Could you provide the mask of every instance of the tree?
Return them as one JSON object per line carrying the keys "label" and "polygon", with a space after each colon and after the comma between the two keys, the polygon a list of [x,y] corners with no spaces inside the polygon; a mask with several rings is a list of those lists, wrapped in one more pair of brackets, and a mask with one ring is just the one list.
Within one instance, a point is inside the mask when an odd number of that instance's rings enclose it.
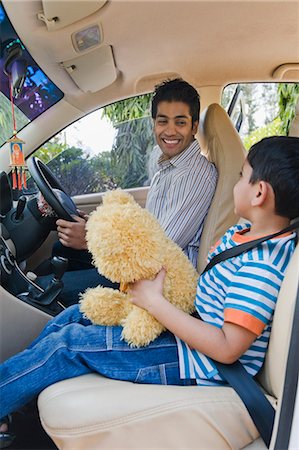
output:
{"label": "tree", "polygon": [[117,187],[117,184],[114,182],[111,169],[111,159],[109,152],[90,158],[90,156],[85,154],[81,148],[71,147],[66,149],[49,162],[48,166],[59,180],[66,191],[70,196],[81,195],[85,193],[100,192]]}
{"label": "tree", "polygon": [[145,183],[148,177],[146,169],[149,155],[154,145],[154,138],[152,128],[152,122],[150,115],[151,93],[140,96],[124,100],[114,104],[107,106],[103,109],[103,115],[111,121],[117,132],[111,153],[112,161],[112,165],[117,175],[119,186],[123,188],[140,186]]}
{"label": "tree", "polygon": [[260,127],[253,131],[243,139],[244,148],[248,150],[252,147],[251,146],[258,142],[263,138],[282,134],[281,122],[280,118],[277,118],[268,124],[264,126]]}
{"label": "tree", "polygon": [[295,115],[296,104],[299,97],[299,84],[281,83],[278,88],[279,98],[279,116],[282,122],[282,129],[284,134],[288,136],[290,125]]}
{"label": "tree", "polygon": [[42,160],[45,164],[47,164],[54,158],[65,150],[66,150],[67,146],[64,144],[60,142],[60,137],[61,136],[57,135],[47,142],[36,151],[34,155],[35,156]]}

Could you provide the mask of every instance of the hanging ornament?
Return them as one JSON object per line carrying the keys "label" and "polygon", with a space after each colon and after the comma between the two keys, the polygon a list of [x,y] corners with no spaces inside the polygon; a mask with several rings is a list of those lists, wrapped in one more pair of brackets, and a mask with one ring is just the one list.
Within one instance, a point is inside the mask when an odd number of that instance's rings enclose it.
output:
{"label": "hanging ornament", "polygon": [[23,151],[23,147],[24,141],[17,137],[17,131],[15,114],[14,103],[13,89],[11,77],[11,72],[5,72],[8,76],[9,81],[10,93],[10,98],[12,111],[13,131],[13,137],[7,141],[10,145],[10,166],[12,170],[12,180],[13,186],[11,188],[21,190],[23,188],[27,189],[26,180],[26,165]]}
{"label": "hanging ornament", "polygon": [[10,142],[10,166],[12,170],[12,180],[13,184],[12,188],[22,190],[23,187],[27,189],[26,180],[26,167],[24,155],[23,151],[23,147],[24,141],[18,138],[16,134],[6,142]]}

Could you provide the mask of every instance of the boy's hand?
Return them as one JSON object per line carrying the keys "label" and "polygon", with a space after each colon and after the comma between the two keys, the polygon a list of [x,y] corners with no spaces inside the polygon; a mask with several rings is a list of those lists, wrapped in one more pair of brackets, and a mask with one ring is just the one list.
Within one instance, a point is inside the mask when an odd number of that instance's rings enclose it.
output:
{"label": "boy's hand", "polygon": [[87,216],[81,217],[77,216],[73,216],[76,222],[70,222],[59,218],[56,222],[59,241],[66,247],[69,247],[78,250],[87,250],[86,235],[86,231],[85,227],[87,218]]}
{"label": "boy's hand", "polygon": [[153,280],[141,280],[134,283],[130,285],[129,294],[130,292],[131,299],[130,299],[133,304],[138,306],[149,311],[152,309],[162,301],[166,301],[163,295],[163,288],[166,271],[163,267]]}

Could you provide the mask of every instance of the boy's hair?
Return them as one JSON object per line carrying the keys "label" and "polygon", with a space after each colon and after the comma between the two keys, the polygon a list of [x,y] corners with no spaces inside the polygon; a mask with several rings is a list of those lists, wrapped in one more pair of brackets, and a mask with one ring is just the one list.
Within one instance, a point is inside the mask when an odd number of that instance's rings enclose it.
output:
{"label": "boy's hair", "polygon": [[265,138],[252,146],[247,156],[247,160],[252,168],[252,174],[250,179],[250,183],[254,183],[260,181],[266,181],[272,186],[275,196],[275,213],[283,217],[287,217],[293,219],[299,216],[299,137],[272,136],[274,137]]}
{"label": "boy's hair", "polygon": [[151,113],[154,120],[157,114],[157,108],[159,103],[163,101],[169,102],[173,102],[173,101],[186,103],[189,107],[192,120],[192,125],[197,121],[199,121],[200,103],[200,97],[198,93],[195,88],[181,78],[175,78],[177,79],[165,80],[160,85],[155,86],[155,90],[153,96]]}

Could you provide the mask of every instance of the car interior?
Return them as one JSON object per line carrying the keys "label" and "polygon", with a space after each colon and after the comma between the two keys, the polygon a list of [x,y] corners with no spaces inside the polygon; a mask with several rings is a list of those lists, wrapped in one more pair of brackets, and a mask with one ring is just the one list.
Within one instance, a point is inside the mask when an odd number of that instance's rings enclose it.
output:
{"label": "car interior", "polygon": [[[201,110],[198,134],[201,150],[218,169],[218,182],[211,206],[205,220],[199,251],[197,270],[199,274],[204,270],[209,249],[229,227],[243,219],[235,215],[233,203],[233,190],[247,152],[232,113],[221,102],[222,93],[226,85],[242,83],[299,83],[299,1],[254,0],[186,1],[96,0],[92,1],[2,0],[0,4],[0,45],[0,75],[4,81],[0,90],[0,124],[11,117],[11,102],[17,111],[18,137],[22,140],[28,175],[34,182],[34,189],[12,190],[12,170],[10,158],[10,140],[13,128],[0,138],[0,252],[1,361],[24,349],[38,334],[47,322],[64,307],[59,300],[66,266],[63,260],[51,260],[53,277],[48,286],[41,288],[34,271],[50,257],[53,244],[57,239],[56,217],[72,220],[78,209],[89,215],[101,202],[103,191],[86,192],[70,195],[55,171],[36,152],[67,127],[94,112],[116,102],[153,92],[154,86],[166,79],[181,77],[197,88],[201,99]],[[57,449],[218,449],[267,449],[241,400],[232,387],[172,386],[144,385],[107,379],[97,374],[91,374],[56,383],[43,391],[37,399],[39,417],[43,428]],[[270,449],[299,448],[298,418],[299,410],[297,387],[298,381],[298,335],[296,325],[298,317],[299,251],[298,244],[289,266],[278,298],[266,360],[257,380],[276,411]],[[144,208],[149,186],[144,184],[126,188]],[[299,136],[299,94],[297,106],[288,131],[290,136]],[[43,198],[51,207],[55,215],[44,215],[39,206]],[[43,106],[33,106],[32,99],[43,91]],[[14,101],[10,93],[7,73],[11,76]],[[33,85],[26,81],[31,66]],[[4,99],[9,108],[4,110]]]}

